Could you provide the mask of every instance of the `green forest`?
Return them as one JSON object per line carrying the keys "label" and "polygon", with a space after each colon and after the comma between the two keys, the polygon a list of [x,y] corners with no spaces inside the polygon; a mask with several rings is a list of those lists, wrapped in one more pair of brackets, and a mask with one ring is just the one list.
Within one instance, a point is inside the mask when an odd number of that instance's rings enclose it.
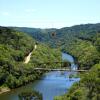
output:
{"label": "green forest", "polygon": [[[82,69],[87,70],[89,71],[82,74],[80,74],[80,76],[81,80],[73,85],[66,94],[65,94],[61,96],[55,97],[55,100],[100,100],[100,24],[86,24],[82,25],[78,25],[70,27],[66,27],[59,29],[51,28],[53,29],[42,29],[36,28],[16,27],[0,27],[0,88],[7,87],[11,88],[9,89],[16,88],[22,86],[39,78],[45,72],[41,71],[34,71],[34,68],[41,66],[47,68],[55,68],[60,67],[60,65],[51,63],[49,62],[55,62],[60,61],[62,60],[61,53],[63,52],[71,54],[75,59],[75,61],[78,65],[78,69]],[[29,63],[25,64],[24,62],[25,58],[32,51],[32,55],[30,60]],[[38,49],[34,50],[34,47],[37,42],[37,48]]]}
{"label": "green forest", "polygon": [[[90,71],[85,73],[81,75],[80,74],[81,79],[80,82],[74,84],[70,90],[69,91],[69,92],[62,96],[59,96],[54,99],[57,100],[99,100],[100,98],[100,61],[100,25],[99,23],[97,24],[92,24],[78,25],[70,27],[67,27],[59,29],[38,29],[28,28],[22,27],[24,28],[13,27],[9,27],[15,30],[25,32],[30,35],[35,39],[40,42],[44,43],[48,45],[52,48],[59,48],[62,52],[66,52],[70,54],[75,58],[76,62],[78,65],[78,69],[86,69]],[[52,33],[55,33],[55,36],[53,37],[52,38]]]}
{"label": "green forest", "polygon": [[[33,49],[36,42],[33,38],[24,33],[15,31],[5,27],[0,27],[0,84],[1,88],[3,87],[16,88],[20,86],[24,85],[39,78],[44,72],[42,71],[36,71],[35,72],[34,67],[39,67],[40,62],[41,63],[46,63],[49,59],[51,62],[55,60],[56,61],[60,61],[61,59],[61,54],[60,50],[52,49],[44,44],[38,43],[38,48],[37,50],[32,52]],[[25,64],[24,62],[25,58],[31,51],[32,53],[32,58],[28,64]],[[50,67],[50,65],[45,65],[45,66],[42,64],[43,67]],[[55,65],[52,65],[52,67],[54,66],[55,68]],[[56,55],[55,53],[56,51]]]}
{"label": "green forest", "polygon": [[[15,30],[24,32],[30,35],[35,39],[40,42],[44,43],[48,45],[52,48],[57,48],[61,50],[62,52],[66,52],[74,56],[79,66],[79,68],[84,69],[89,69],[94,65],[98,63],[99,63],[100,59],[100,25],[99,23],[97,24],[90,24],[78,25],[70,27],[67,27],[59,29],[40,29],[20,27],[21,28],[15,27],[10,27],[10,28]],[[52,34],[55,33],[55,34],[53,37]]]}

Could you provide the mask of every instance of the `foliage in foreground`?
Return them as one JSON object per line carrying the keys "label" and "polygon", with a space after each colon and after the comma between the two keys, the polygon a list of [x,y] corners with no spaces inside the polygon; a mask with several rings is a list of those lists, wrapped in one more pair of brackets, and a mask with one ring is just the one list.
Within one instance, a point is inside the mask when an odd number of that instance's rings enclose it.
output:
{"label": "foliage in foreground", "polygon": [[20,100],[43,100],[42,94],[41,94],[38,92],[34,90],[26,90],[28,91],[24,91],[22,92],[18,95],[19,99]]}

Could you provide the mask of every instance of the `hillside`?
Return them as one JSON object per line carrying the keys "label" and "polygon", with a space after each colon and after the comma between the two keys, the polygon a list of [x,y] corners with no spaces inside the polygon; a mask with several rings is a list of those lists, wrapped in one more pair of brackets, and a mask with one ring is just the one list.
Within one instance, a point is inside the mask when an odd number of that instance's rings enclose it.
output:
{"label": "hillside", "polygon": [[[65,41],[69,43],[70,41],[71,40],[75,38],[75,37],[86,38],[84,39],[88,38],[98,32],[100,32],[100,23],[96,24],[89,24],[77,25],[70,27],[66,27],[59,29],[52,28],[50,29],[45,29],[35,28],[19,27],[9,27],[15,30],[27,33],[34,37],[37,41],[43,42],[47,42],[51,44],[51,45],[55,44],[52,42],[56,41],[55,42],[57,41],[57,44],[59,41],[59,45],[65,44],[64,43]],[[56,34],[56,36],[55,41],[52,37],[52,33],[55,32]]]}
{"label": "hillside", "polygon": [[[31,37],[28,35],[24,33],[15,31],[11,29],[4,27],[0,27],[0,86],[4,87],[6,86],[10,88],[15,88],[26,84],[27,83],[31,82],[29,81],[34,81],[36,79],[40,77],[40,75],[44,72],[38,71],[34,71],[34,67],[39,67],[38,64],[39,62],[40,64],[41,60],[44,62],[49,59],[52,60],[61,60],[61,52],[58,50],[56,50],[51,49],[47,46],[39,43],[37,47],[37,51],[33,51],[35,43],[36,45],[36,40],[35,40]],[[24,62],[25,58],[30,52],[32,52],[32,56],[29,62],[30,63],[25,64]],[[57,53],[58,54],[55,54],[55,50]],[[38,61],[37,63],[35,62]],[[48,50],[49,48],[49,52]],[[34,59],[36,60],[33,60]]]}
{"label": "hillside", "polygon": [[[75,59],[79,69],[86,69],[90,70],[88,72],[81,75],[81,80],[77,83],[73,85],[71,89],[69,89],[68,93],[62,96],[55,97],[55,100],[100,100],[100,64],[100,24],[88,24],[84,25],[78,25],[70,27],[66,27],[61,29],[53,29],[55,30],[50,29],[46,29],[44,33],[44,30],[40,31],[39,34],[37,32],[37,37],[35,37],[35,33],[31,31],[27,28],[28,32],[27,31],[25,32],[31,35],[35,38],[40,42],[46,43],[50,45],[52,47],[56,47],[61,49],[61,51],[70,53],[70,54],[74,56]],[[17,30],[22,31],[24,30],[21,28],[17,28]],[[52,33],[55,33],[56,35],[52,37]]]}
{"label": "hillside", "polygon": [[[45,43],[51,46],[52,47],[54,47],[61,48],[63,52],[67,52],[71,54],[76,58],[76,62],[79,63],[79,68],[85,69],[83,68],[89,68],[93,65],[95,64],[93,63],[98,63],[100,59],[100,29],[100,23],[97,24],[92,24],[76,25],[71,27],[67,27],[59,29],[43,29],[29,28],[21,27],[23,28],[15,27],[11,27],[15,30],[21,31],[31,35],[32,36],[37,40],[37,41]],[[55,36],[52,36],[53,33],[55,33]]]}

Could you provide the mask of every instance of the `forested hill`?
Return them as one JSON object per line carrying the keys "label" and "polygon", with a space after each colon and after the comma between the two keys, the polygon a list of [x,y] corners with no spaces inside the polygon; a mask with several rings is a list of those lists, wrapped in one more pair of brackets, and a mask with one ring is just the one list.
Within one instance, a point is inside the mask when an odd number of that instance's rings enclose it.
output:
{"label": "forested hill", "polygon": [[[26,32],[28,34],[32,35],[36,40],[40,42],[47,43],[53,47],[59,47],[61,48],[63,52],[67,52],[71,54],[75,57],[78,64],[79,64],[79,68],[83,68],[84,70],[84,68],[88,69],[96,63],[98,63],[100,60],[100,23],[96,24],[88,24],[78,25],[70,27],[67,27],[59,29],[39,29],[31,28],[27,28],[11,27],[15,30]],[[52,35],[53,34],[55,35]]]}
{"label": "forested hill", "polygon": [[[30,36],[24,33],[20,32],[18,32],[14,30],[4,27],[0,27],[0,91],[1,93],[1,88],[6,86],[10,88],[15,88],[24,85],[29,82],[32,81],[33,81],[39,77],[40,77],[41,73],[44,73],[40,71],[34,71],[34,67],[39,67],[39,65],[38,65],[40,62],[45,63],[46,60],[47,62],[49,58],[49,61],[55,61],[53,60],[60,61],[61,59],[61,55],[60,51],[56,50],[54,50],[45,45],[39,43],[37,46],[37,50],[35,51],[34,52],[34,47],[36,40],[35,40]],[[32,52],[32,56],[28,64],[26,64],[24,63],[25,57],[31,52]],[[49,65],[45,66],[48,67],[48,66]],[[57,54],[54,53],[56,52]]]}
{"label": "forested hill", "polygon": [[[84,25],[79,25],[70,27],[66,27],[61,29],[42,29],[24,28],[14,27],[10,28],[0,27],[0,86],[6,86],[12,88],[14,88],[25,84],[31,81],[33,81],[41,76],[42,72],[40,71],[34,71],[34,67],[41,65],[38,63],[42,63],[50,61],[50,62],[55,61],[60,61],[61,59],[61,53],[57,48],[57,50],[52,49],[46,45],[45,44],[41,44],[40,42],[48,44],[52,47],[60,48],[63,52],[67,52],[71,54],[75,57],[76,61],[81,69],[89,69],[89,71],[83,75],[81,81],[73,86],[69,91],[68,94],[63,95],[65,96],[55,98],[55,100],[100,100],[100,49],[100,24],[88,24]],[[37,46],[37,50],[36,50],[32,52],[32,56],[30,61],[28,64],[24,64],[23,61],[30,51],[32,51],[35,43],[35,39],[34,41],[29,35],[26,35],[29,34],[33,36],[39,43]],[[51,66],[48,62],[44,67],[49,67]],[[57,67],[59,66],[52,65],[52,66]],[[27,33],[27,34],[21,33],[23,32]]]}
{"label": "forested hill", "polygon": [[70,89],[68,93],[60,97],[56,97],[55,100],[100,100],[100,24],[87,24],[85,25],[78,25],[70,27],[66,27],[61,29],[35,29],[35,31],[39,31],[34,33],[34,29],[25,28],[13,28],[13,29],[26,32],[27,33],[31,35],[35,38],[40,42],[42,42],[47,43],[53,47],[61,48],[63,52],[67,52],[74,56],[78,64],[78,68],[83,69],[89,69],[89,71],[81,76],[81,81],[73,85],[71,89]]}
{"label": "forested hill", "polygon": [[[0,27],[0,50],[1,52],[0,53],[3,55],[0,55],[1,56],[0,58],[1,58],[7,61],[7,60],[18,61],[23,61],[25,56],[29,54],[30,50],[31,52],[35,44],[35,40],[26,34],[22,33],[23,32],[18,32],[5,27]],[[1,59],[0,61],[2,63],[3,63]],[[8,58],[9,56],[10,58],[10,59]]]}
{"label": "forested hill", "polygon": [[10,28],[18,31],[27,33],[32,36],[33,36],[33,39],[34,37],[37,41],[44,42],[48,41],[50,38],[50,33],[55,31],[56,30],[58,29],[46,29],[34,28],[20,27],[10,27]]}
{"label": "forested hill", "polygon": [[[50,29],[46,29],[34,28],[18,27],[10,27],[14,29],[14,30],[21,31],[27,33],[31,35],[37,40],[43,42],[49,42],[49,45],[50,43],[53,47],[54,42],[58,41],[56,42],[60,44],[58,45],[62,45],[64,42],[65,40],[67,43],[67,44],[71,41],[76,37],[85,38],[83,37],[87,38],[98,32],[100,32],[100,23],[96,24],[89,24],[77,25],[70,27],[66,27],[59,29],[52,28]],[[56,39],[52,38],[52,33],[56,32],[54,33],[56,33],[56,38],[54,38]]]}

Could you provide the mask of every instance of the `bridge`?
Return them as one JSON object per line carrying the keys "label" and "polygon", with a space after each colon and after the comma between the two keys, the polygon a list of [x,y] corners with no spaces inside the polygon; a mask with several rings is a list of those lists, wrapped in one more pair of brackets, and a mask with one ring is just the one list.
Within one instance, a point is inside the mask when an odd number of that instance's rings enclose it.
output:
{"label": "bridge", "polygon": [[[36,70],[47,71],[67,71],[80,72],[85,72],[89,70],[77,69],[73,70],[75,69],[71,69],[70,64],[68,62],[64,61],[58,61],[60,62],[57,61],[55,62],[50,62],[40,63],[37,65],[41,67],[37,67],[32,70]],[[48,68],[44,67],[45,63],[46,64],[51,66],[51,64],[58,64],[59,62],[60,66],[61,67],[55,68],[50,67]]]}
{"label": "bridge", "polygon": [[67,71],[80,72],[85,72],[89,70],[76,70],[78,69],[74,70],[66,68],[34,68],[34,70],[38,70],[47,71]]}

